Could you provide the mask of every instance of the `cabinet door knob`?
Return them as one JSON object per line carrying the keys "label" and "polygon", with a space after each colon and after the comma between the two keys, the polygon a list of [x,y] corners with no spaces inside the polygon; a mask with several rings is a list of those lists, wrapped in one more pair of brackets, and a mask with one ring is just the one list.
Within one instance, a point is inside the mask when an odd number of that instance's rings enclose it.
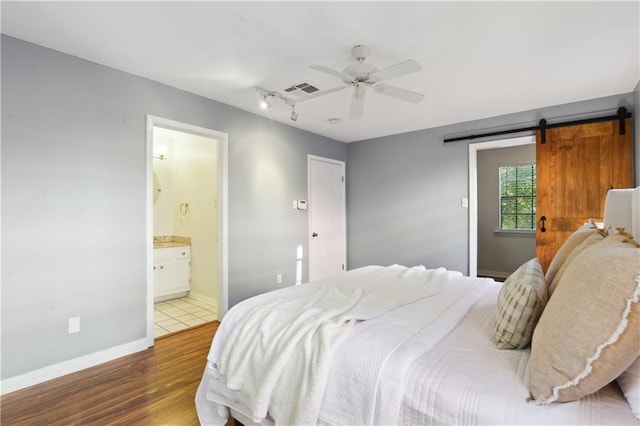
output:
{"label": "cabinet door knob", "polygon": [[163,269],[164,267],[165,266],[160,266],[160,269]]}
{"label": "cabinet door knob", "polygon": [[154,265],[153,270],[156,270],[156,266],[155,267]]}

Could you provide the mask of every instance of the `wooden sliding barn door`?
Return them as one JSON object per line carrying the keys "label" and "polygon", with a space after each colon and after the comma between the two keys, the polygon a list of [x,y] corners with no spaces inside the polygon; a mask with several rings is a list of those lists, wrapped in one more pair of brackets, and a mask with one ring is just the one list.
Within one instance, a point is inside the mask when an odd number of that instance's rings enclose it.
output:
{"label": "wooden sliding barn door", "polygon": [[601,222],[603,217],[605,197],[608,190],[612,188],[632,188],[632,137],[631,119],[626,119],[624,135],[620,135],[620,124],[618,120],[549,129],[545,131],[545,140],[543,144],[541,130],[537,132],[536,150],[537,174],[537,209],[536,253],[545,273],[554,255],[569,235],[591,218]]}

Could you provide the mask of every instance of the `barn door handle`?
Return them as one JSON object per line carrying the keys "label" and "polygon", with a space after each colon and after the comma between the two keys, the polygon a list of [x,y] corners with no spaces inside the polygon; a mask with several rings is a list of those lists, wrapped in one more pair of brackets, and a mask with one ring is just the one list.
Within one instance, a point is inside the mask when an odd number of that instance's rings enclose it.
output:
{"label": "barn door handle", "polygon": [[542,225],[540,230],[541,230],[542,233],[546,232],[545,221],[547,220],[546,216],[542,216],[541,219]]}
{"label": "barn door handle", "polygon": [[312,237],[316,237],[319,235],[315,232],[313,232],[312,235]]}

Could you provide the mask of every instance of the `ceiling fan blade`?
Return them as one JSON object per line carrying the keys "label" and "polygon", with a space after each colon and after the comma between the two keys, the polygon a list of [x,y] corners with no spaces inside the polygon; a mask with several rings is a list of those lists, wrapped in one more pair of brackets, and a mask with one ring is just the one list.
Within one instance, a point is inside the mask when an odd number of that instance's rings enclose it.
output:
{"label": "ceiling fan blade", "polygon": [[398,87],[385,84],[377,84],[374,86],[374,91],[378,93],[392,97],[400,100],[416,104],[420,102],[424,99],[425,95],[420,93],[415,92]]}
{"label": "ceiling fan blade", "polygon": [[330,68],[323,66],[310,66],[310,68],[314,69],[321,72],[331,75],[340,79],[346,83],[350,83],[353,81],[353,77],[350,75],[340,71],[334,70]]}
{"label": "ceiling fan blade", "polygon": [[297,103],[305,102],[319,97],[322,96],[332,93],[346,89],[349,86],[339,86],[334,88],[318,91],[297,101]]}
{"label": "ceiling fan blade", "polygon": [[349,114],[349,120],[358,119],[362,117],[366,90],[366,85],[362,83],[359,83],[354,86],[354,91],[351,102]]}
{"label": "ceiling fan blade", "polygon": [[377,81],[381,81],[386,80],[408,74],[420,71],[422,70],[422,66],[415,61],[410,59],[391,66],[370,74],[368,78]]}

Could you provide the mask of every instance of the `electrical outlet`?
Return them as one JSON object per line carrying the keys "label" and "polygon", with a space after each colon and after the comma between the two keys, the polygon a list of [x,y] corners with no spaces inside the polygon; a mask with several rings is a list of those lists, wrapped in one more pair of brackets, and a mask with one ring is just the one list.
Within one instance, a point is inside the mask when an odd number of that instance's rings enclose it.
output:
{"label": "electrical outlet", "polygon": [[73,317],[68,319],[68,334],[71,334],[80,332],[80,317]]}
{"label": "electrical outlet", "polygon": [[277,284],[282,284],[282,274],[277,274],[276,278]]}

